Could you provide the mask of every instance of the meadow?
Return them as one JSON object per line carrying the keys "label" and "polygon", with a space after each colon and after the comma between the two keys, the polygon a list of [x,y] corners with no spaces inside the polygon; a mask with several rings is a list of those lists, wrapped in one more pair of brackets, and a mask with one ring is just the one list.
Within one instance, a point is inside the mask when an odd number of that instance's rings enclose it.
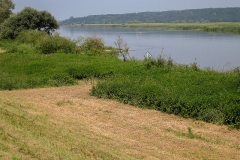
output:
{"label": "meadow", "polygon": [[0,90],[10,90],[36,88],[56,86],[75,85],[78,80],[87,79],[98,79],[99,83],[92,88],[91,94],[98,97],[113,99],[121,102],[125,104],[129,104],[140,107],[153,109],[187,118],[192,118],[218,124],[223,124],[240,129],[240,101],[239,97],[240,91],[240,68],[235,68],[234,70],[226,72],[218,72],[210,69],[203,70],[199,69],[197,63],[193,63],[188,65],[175,64],[171,58],[164,58],[160,55],[157,59],[146,59],[142,61],[133,60],[123,61],[116,56],[106,53],[102,50],[96,55],[91,55],[68,48],[69,54],[61,47],[58,53],[50,54],[47,52],[39,53],[39,48],[34,45],[27,42],[21,42],[17,41],[1,41],[0,47],[7,51],[0,54],[0,64],[1,62],[0,72],[1,76],[0,81]]}
{"label": "meadow", "polygon": [[0,159],[7,160],[26,160],[33,159],[52,160],[71,159],[86,160],[90,159],[119,160],[160,159],[172,160],[201,159],[209,160],[216,159],[222,160],[229,159],[238,160],[240,157],[239,153],[240,145],[240,131],[235,129],[230,129],[226,126],[221,126],[190,119],[183,118],[153,110],[138,108],[107,99],[100,99],[89,95],[89,91],[95,83],[93,80],[89,81],[84,80],[73,86],[54,87],[27,89],[8,91],[0,91]]}
{"label": "meadow", "polygon": [[239,159],[240,139],[239,135],[240,121],[240,67],[224,72],[215,71],[210,69],[201,70],[196,62],[188,65],[176,64],[172,58],[160,56],[155,59],[136,60],[130,59],[123,61],[117,56],[116,49],[104,46],[101,38],[93,36],[85,39],[71,40],[57,35],[49,36],[40,32],[26,31],[14,40],[0,40],[0,152],[0,159],[24,160],[31,159],[130,159],[235,159]]}

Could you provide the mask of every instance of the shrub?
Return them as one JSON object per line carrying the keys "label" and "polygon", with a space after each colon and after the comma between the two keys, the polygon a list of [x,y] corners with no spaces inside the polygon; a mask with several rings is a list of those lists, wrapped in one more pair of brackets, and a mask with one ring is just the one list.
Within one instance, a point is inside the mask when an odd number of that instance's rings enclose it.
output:
{"label": "shrub", "polygon": [[150,67],[155,67],[159,68],[161,67],[168,66],[170,67],[174,65],[174,63],[171,57],[170,57],[167,59],[160,55],[160,57],[159,55],[156,59],[152,58],[146,59],[145,57],[144,62],[144,63],[147,69],[152,68]]}
{"label": "shrub", "polygon": [[16,41],[21,43],[30,44],[38,50],[38,52],[46,54],[54,53],[58,52],[71,53],[76,53],[77,51],[77,47],[75,42],[67,38],[59,36],[60,35],[51,36],[44,32],[33,30],[25,30],[27,31],[23,31],[17,36]]}
{"label": "shrub", "polygon": [[70,53],[75,53],[77,52],[76,48],[76,44],[74,42],[67,38],[58,36],[55,37],[51,36],[46,36],[38,42],[36,48],[40,53],[48,54],[53,53],[59,52]]}
{"label": "shrub", "polygon": [[200,114],[200,118],[198,118],[207,122],[212,122],[220,124],[223,124],[224,122],[224,115],[219,109],[211,108],[206,108],[208,109],[203,109],[201,113]]}
{"label": "shrub", "polygon": [[40,53],[47,54],[59,52],[70,53],[76,53],[76,44],[74,42],[67,38],[58,36],[52,36],[47,35],[40,37],[40,39],[36,38],[35,41],[33,37],[27,37],[31,40],[31,38],[33,38],[33,42],[36,41],[36,48]]}
{"label": "shrub", "polygon": [[100,55],[104,53],[104,43],[103,39],[96,36],[92,36],[94,37],[87,37],[84,41],[80,47],[81,47],[81,51],[82,51],[89,55]]}
{"label": "shrub", "polygon": [[156,65],[159,67],[161,67],[165,65],[166,61],[161,55],[156,59]]}
{"label": "shrub", "polygon": [[36,45],[36,43],[44,39],[44,38],[50,36],[47,33],[39,31],[33,30],[24,30],[26,31],[22,31],[17,37],[16,40],[21,43],[27,43],[31,44]]}

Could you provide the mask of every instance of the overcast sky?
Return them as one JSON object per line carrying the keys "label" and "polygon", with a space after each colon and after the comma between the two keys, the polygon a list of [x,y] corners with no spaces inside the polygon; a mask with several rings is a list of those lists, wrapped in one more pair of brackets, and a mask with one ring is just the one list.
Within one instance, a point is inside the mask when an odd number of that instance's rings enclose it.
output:
{"label": "overcast sky", "polygon": [[58,20],[63,20],[67,19],[71,16],[76,17],[81,17],[90,15],[109,14],[117,14],[138,12],[153,11],[159,11],[178,10],[189,9],[212,8],[235,7],[240,7],[240,0],[13,0],[16,6],[14,12],[20,12],[24,7],[29,6],[39,10],[46,10],[50,12]]}

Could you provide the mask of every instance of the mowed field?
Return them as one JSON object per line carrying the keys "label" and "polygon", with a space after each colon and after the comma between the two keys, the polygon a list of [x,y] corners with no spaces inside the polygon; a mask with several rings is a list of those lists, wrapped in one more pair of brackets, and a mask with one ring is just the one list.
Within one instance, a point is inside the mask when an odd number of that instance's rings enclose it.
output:
{"label": "mowed field", "polygon": [[8,91],[0,91],[0,159],[80,159],[140,159],[187,160],[202,159],[221,160],[240,159],[240,131],[235,129],[231,130],[226,126],[220,126],[190,119],[186,119],[152,110],[137,108],[132,106],[119,103],[112,100],[100,99],[89,95],[93,82],[85,81],[81,81],[78,85],[74,86]]}

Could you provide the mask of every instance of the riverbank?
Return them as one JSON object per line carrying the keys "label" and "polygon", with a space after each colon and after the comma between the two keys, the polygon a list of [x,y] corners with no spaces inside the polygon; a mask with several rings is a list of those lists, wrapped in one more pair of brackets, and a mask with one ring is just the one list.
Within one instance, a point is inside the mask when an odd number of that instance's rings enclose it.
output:
{"label": "riverbank", "polygon": [[[156,59],[142,60],[130,60],[124,62],[116,57],[109,56],[107,52],[101,56],[88,55],[84,53],[78,54],[67,54],[62,52],[53,54],[39,54],[32,45],[26,44],[20,44],[8,41],[7,43],[2,43],[2,48],[8,50],[7,53],[0,54],[0,61],[1,65],[0,70],[1,75],[0,80],[0,89],[5,90],[10,90],[57,86],[75,85],[77,80],[98,78],[99,83],[93,87],[91,94],[98,97],[113,99],[123,103],[153,109],[187,118],[192,118],[218,124],[230,125],[231,127],[240,128],[240,106],[239,101],[240,73],[239,68],[226,72],[219,72],[209,69],[201,71],[196,62],[188,65],[175,64],[171,58],[167,59],[160,56]],[[3,46],[10,47],[9,50]]]}
{"label": "riverbank", "polygon": [[182,160],[191,159],[215,159],[222,160],[229,159],[236,160],[240,159],[239,155],[240,143],[240,130],[230,130],[226,127],[189,119],[185,119],[180,117],[163,113],[157,111],[138,108],[116,102],[112,100],[100,99],[89,95],[92,85],[91,81],[80,81],[77,86],[59,87],[10,91],[0,91],[0,159],[57,159],[112,159],[119,160],[124,159],[126,160],[149,159]]}
{"label": "riverbank", "polygon": [[166,59],[162,57],[140,61],[134,60],[123,61],[116,57],[110,56],[108,52],[102,55],[90,55],[83,52],[65,54],[62,50],[49,54],[39,53],[33,44],[9,41],[0,41],[0,47],[7,51],[0,54],[0,125],[0,159],[153,159],[235,159],[239,159],[240,140],[239,136],[240,120],[239,88],[240,73],[239,68],[226,72],[219,72],[211,70],[200,70],[196,63],[188,65],[175,64],[171,58]]}
{"label": "riverbank", "polygon": [[206,31],[204,32],[220,32],[235,33],[239,34],[240,32],[240,22],[217,22],[213,23],[136,23],[132,24],[128,23],[124,24],[74,24],[72,25],[85,26],[98,26],[113,27],[117,27],[136,28],[145,28],[164,29],[185,30]]}

